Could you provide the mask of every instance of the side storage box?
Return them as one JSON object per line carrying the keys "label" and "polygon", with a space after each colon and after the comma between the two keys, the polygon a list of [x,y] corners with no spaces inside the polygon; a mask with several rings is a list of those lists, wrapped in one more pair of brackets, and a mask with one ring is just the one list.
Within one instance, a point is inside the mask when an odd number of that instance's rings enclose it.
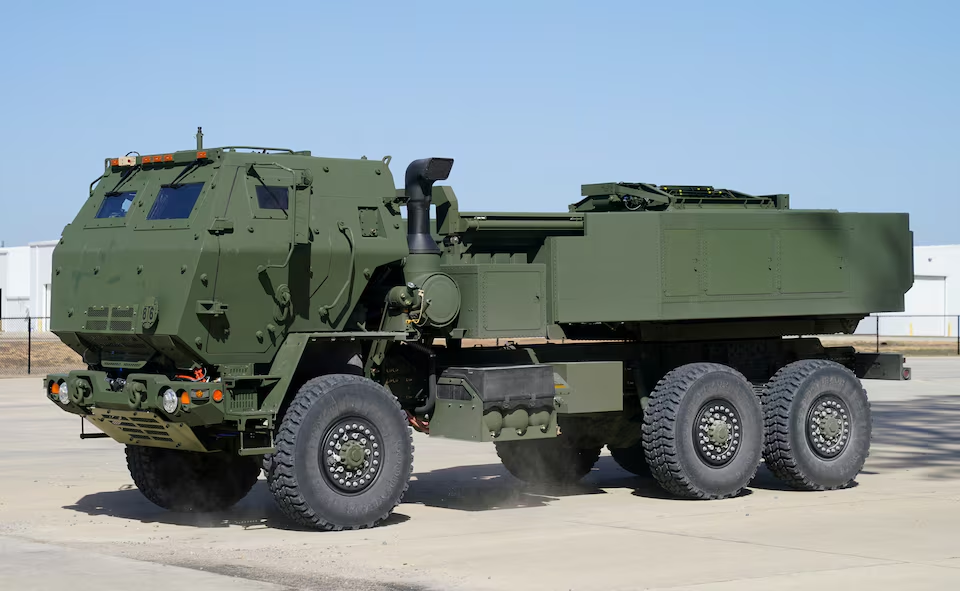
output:
{"label": "side storage box", "polygon": [[436,406],[430,422],[430,435],[470,441],[510,441],[556,437],[557,417],[555,395],[555,374],[551,365],[522,365],[489,367],[452,367],[445,370],[438,380]]}
{"label": "side storage box", "polygon": [[445,265],[440,268],[456,281],[461,292],[461,309],[456,328],[465,329],[464,338],[533,337],[546,337],[546,267],[542,264],[478,264],[474,265]]}

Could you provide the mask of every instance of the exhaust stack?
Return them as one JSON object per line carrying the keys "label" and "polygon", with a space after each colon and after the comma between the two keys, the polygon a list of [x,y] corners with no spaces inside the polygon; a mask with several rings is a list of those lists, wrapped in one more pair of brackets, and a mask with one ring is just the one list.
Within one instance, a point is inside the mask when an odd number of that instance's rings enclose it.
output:
{"label": "exhaust stack", "polygon": [[397,330],[407,330],[413,326],[444,329],[452,325],[459,313],[461,298],[459,288],[452,278],[441,271],[442,252],[430,231],[430,210],[433,182],[448,179],[454,160],[449,158],[427,158],[411,162],[405,173],[405,194],[407,198],[408,221],[407,237],[409,254],[403,264],[405,285],[392,287],[386,298],[393,309],[400,312],[394,316],[398,320]]}
{"label": "exhaust stack", "polygon": [[408,232],[407,237],[409,252],[413,254],[435,254],[439,255],[441,251],[432,237],[429,224],[433,182],[447,179],[453,166],[453,158],[426,158],[411,162],[406,169],[405,178],[405,193],[408,199],[407,203],[408,213]]}

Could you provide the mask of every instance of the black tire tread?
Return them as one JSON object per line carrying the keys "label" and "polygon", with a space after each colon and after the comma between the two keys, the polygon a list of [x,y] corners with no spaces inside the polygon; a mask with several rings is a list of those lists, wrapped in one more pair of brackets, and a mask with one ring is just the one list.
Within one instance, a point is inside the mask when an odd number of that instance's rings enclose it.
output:
{"label": "black tire tread", "polygon": [[125,452],[128,470],[141,494],[157,506],[176,512],[214,512],[228,509],[245,497],[256,483],[261,471],[259,465],[251,458],[228,455],[226,451],[209,454],[133,445],[126,445]]}
{"label": "black tire tread", "polygon": [[598,460],[602,450],[601,446],[586,448],[575,447],[559,436],[553,439],[496,443],[495,448],[503,466],[517,479],[533,484],[571,484],[580,480],[590,472]]}
{"label": "black tire tread", "polygon": [[813,481],[809,476],[803,473],[795,458],[790,439],[790,412],[794,395],[806,379],[816,371],[825,367],[836,367],[856,379],[855,374],[843,365],[829,360],[821,359],[809,359],[795,362],[780,369],[765,386],[761,395],[764,418],[764,446],[763,455],[765,464],[772,474],[785,484],[797,490],[816,491],[836,490],[845,487],[848,483],[831,486],[826,486]]}
{"label": "black tire tread", "polygon": [[642,442],[630,447],[622,448],[614,448],[607,446],[614,461],[623,469],[637,476],[651,476],[650,466],[647,462]]}
{"label": "black tire tread", "polygon": [[[389,510],[364,524],[352,526],[344,526],[327,521],[308,505],[300,490],[301,486],[296,476],[294,466],[296,433],[302,426],[304,417],[315,402],[329,390],[344,383],[366,381],[362,376],[346,374],[330,374],[308,380],[295,396],[285,414],[275,438],[276,452],[264,458],[264,468],[270,471],[267,475],[268,486],[281,511],[288,519],[301,526],[328,531],[354,530],[372,528],[389,517],[392,511],[401,501],[409,486],[409,481],[405,482],[402,491]],[[396,411],[406,424],[407,418],[397,399],[391,395],[389,399],[396,405]],[[406,431],[410,441],[411,452],[413,447],[412,429],[408,427]],[[411,475],[413,471],[413,454],[411,453],[409,467]]]}
{"label": "black tire tread", "polygon": [[[746,381],[745,377],[738,371],[725,365],[710,363],[696,363],[683,366],[670,371],[660,379],[651,396],[649,404],[644,415],[643,436],[642,441],[646,459],[651,473],[664,490],[674,495],[685,498],[706,499],[715,500],[734,497],[742,491],[736,491],[726,494],[718,494],[710,493],[699,488],[687,477],[680,463],[676,435],[674,431],[683,394],[699,379],[708,373],[715,372],[724,372],[731,373]],[[749,480],[755,475],[758,464]]]}

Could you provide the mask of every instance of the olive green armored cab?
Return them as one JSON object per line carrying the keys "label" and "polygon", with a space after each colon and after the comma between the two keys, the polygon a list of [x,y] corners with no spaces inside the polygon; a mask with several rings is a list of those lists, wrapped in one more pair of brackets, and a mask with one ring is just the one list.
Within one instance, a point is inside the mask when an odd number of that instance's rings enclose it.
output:
{"label": "olive green armored cab", "polygon": [[[451,175],[452,159],[429,158],[409,163],[399,184],[385,159],[318,158],[307,151],[241,147],[204,148],[199,130],[196,150],[109,158],[54,252],[51,329],[84,358],[87,368],[43,379],[49,400],[92,426],[81,437],[110,437],[124,445],[131,476],[147,499],[172,511],[219,511],[244,498],[262,471],[279,506],[292,521],[322,530],[376,526],[400,503],[412,471],[412,432],[494,445],[509,473],[524,481],[564,485],[587,475],[605,446],[624,469],[653,479],[677,498],[717,499],[737,495],[747,487],[761,462],[797,491],[846,487],[859,474],[870,447],[871,416],[861,379],[910,379],[900,355],[859,353],[848,347],[825,347],[814,335],[851,333],[869,313],[900,311],[912,281],[912,236],[906,214],[790,209],[788,195],[757,196],[713,187],[621,183],[585,184],[567,211],[550,213],[464,213],[452,187],[436,184]],[[484,196],[470,196],[468,201],[482,210]]]}

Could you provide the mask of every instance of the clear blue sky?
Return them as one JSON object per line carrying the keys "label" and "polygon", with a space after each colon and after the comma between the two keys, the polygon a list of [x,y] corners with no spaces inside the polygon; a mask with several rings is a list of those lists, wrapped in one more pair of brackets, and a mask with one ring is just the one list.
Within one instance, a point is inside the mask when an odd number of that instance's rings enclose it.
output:
{"label": "clear blue sky", "polygon": [[456,158],[451,180],[464,210],[561,211],[579,198],[580,184],[613,181],[707,184],[755,193],[790,192],[794,207],[909,212],[917,244],[960,243],[960,43],[958,2],[472,2],[57,2],[10,3],[2,9],[0,118],[1,238],[8,246],[57,237],[80,207],[106,156],[190,149],[197,125],[204,127],[206,145],[249,144],[309,149],[318,155],[379,158],[389,153],[396,182],[411,159],[434,155]]}

